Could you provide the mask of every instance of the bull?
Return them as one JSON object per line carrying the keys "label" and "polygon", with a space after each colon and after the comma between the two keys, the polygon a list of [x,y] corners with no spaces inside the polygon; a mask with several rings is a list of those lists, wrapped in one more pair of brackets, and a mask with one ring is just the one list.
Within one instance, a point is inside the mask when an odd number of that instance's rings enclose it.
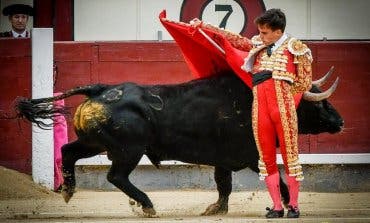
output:
{"label": "bull", "polygon": [[[51,102],[75,95],[87,95],[86,100],[78,106],[74,116],[74,126],[78,139],[62,147],[62,156],[64,183],[62,187],[62,195],[67,203],[73,195],[75,187],[75,164],[77,160],[94,156],[106,151],[112,164],[107,175],[107,180],[142,206],[143,213],[149,217],[156,214],[153,204],[147,195],[130,182],[129,176],[144,154],[157,168],[162,160],[177,160],[187,163],[215,166],[214,176],[219,196],[218,200],[204,211],[203,215],[224,214],[228,212],[228,199],[232,189],[232,171],[238,171],[248,167],[258,174],[258,161],[259,157],[252,132],[251,119],[252,91],[234,73],[221,73],[216,76],[173,85],[140,85],[128,82],[116,85],[97,84],[74,88],[59,96],[39,99],[20,99],[16,105],[19,117],[23,117],[43,128],[50,126],[41,119],[51,119],[57,115],[66,113],[66,107],[53,107]],[[310,92],[306,92],[297,109],[299,124],[299,132],[305,134],[316,134],[324,132],[335,133],[341,131],[344,120],[326,99],[336,88],[337,82],[325,92],[321,92],[319,86],[329,77],[327,76],[314,83]],[[281,194],[285,203],[289,203],[289,195],[286,184],[281,180]]]}

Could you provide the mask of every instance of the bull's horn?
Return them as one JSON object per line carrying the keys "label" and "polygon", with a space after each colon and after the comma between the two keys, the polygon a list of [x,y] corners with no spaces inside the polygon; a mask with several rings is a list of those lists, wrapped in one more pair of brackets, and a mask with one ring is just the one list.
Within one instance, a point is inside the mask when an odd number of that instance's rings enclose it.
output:
{"label": "bull's horn", "polygon": [[321,78],[318,80],[312,81],[312,85],[314,85],[318,87],[319,87],[326,83],[326,82],[329,78],[333,72],[334,68],[334,66],[332,66],[328,72]]}
{"label": "bull's horn", "polygon": [[332,94],[336,89],[339,81],[339,77],[337,77],[336,81],[334,83],[329,89],[324,92],[320,93],[314,93],[307,91],[303,94],[303,98],[308,101],[320,101],[326,99],[332,95]]}

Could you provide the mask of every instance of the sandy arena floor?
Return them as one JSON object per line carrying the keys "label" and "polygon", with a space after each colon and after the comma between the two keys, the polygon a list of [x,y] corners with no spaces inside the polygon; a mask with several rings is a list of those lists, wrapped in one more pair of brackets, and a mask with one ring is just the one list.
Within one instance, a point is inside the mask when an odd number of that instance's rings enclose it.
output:
{"label": "sandy arena floor", "polygon": [[64,203],[60,194],[53,193],[38,185],[34,184],[29,176],[0,167],[0,222],[370,222],[370,193],[318,193],[302,192],[300,198],[300,206],[302,214],[301,219],[288,219],[284,218],[271,220],[264,219],[265,208],[270,202],[266,191],[254,192],[249,191],[243,192],[235,192],[231,194],[229,204],[229,211],[228,215],[210,216],[200,216],[207,206],[217,200],[217,191],[185,190],[177,191],[155,191],[147,193],[154,204],[157,214],[157,218],[145,218],[136,213],[141,208],[131,208],[127,196],[118,191],[110,192],[78,190],[68,204]]}

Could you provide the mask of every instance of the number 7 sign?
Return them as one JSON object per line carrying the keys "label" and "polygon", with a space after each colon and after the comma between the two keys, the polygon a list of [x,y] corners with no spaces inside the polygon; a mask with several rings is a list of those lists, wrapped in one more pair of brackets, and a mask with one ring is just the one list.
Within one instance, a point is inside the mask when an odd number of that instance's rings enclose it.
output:
{"label": "number 7 sign", "polygon": [[265,6],[262,0],[189,0],[184,0],[182,4],[180,15],[180,21],[187,22],[195,18],[199,18],[203,21],[219,27],[242,35],[250,38],[259,32],[253,22],[254,19],[265,11]]}

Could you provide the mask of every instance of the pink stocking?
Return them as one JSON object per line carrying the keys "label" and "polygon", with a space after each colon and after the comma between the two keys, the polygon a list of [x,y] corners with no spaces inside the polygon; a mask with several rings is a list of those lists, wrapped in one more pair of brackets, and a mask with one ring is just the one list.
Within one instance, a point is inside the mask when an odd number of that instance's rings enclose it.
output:
{"label": "pink stocking", "polygon": [[273,174],[266,177],[265,178],[265,182],[268,189],[269,193],[274,205],[274,207],[273,209],[278,211],[283,209],[281,200],[280,189],[280,183],[279,172],[277,172]]}
{"label": "pink stocking", "polygon": [[290,200],[289,205],[290,205],[294,207],[298,207],[298,198],[300,183],[300,181],[297,181],[295,176],[288,176],[286,173],[286,177],[288,185],[290,197]]}

